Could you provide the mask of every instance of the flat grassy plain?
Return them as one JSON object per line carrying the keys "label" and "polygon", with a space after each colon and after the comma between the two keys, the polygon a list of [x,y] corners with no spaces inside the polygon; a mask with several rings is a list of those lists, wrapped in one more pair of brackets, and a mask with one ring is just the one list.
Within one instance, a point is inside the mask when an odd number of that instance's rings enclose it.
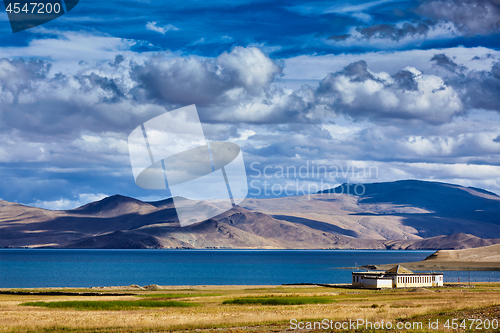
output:
{"label": "flat grassy plain", "polygon": [[[0,294],[0,332],[215,332],[280,332],[291,331],[290,320],[312,322],[326,319],[338,322],[361,319],[373,322],[411,323],[423,322],[423,328],[396,330],[344,330],[348,332],[466,332],[479,331],[469,327],[470,320],[465,328],[447,329],[442,326],[447,319],[479,319],[500,322],[500,283],[476,283],[474,288],[456,284],[441,288],[384,290],[366,290],[317,286],[213,286],[161,287],[157,292],[124,287],[81,289],[29,289],[21,291],[42,292],[63,291],[66,295],[36,294],[24,295]],[[426,326],[428,322],[439,320],[439,329],[431,330]],[[485,328],[483,324],[481,332],[499,332],[500,328]],[[105,293],[128,293],[136,295],[109,296]],[[75,293],[100,293],[100,296],[79,295]],[[67,295],[72,291],[76,295]]]}

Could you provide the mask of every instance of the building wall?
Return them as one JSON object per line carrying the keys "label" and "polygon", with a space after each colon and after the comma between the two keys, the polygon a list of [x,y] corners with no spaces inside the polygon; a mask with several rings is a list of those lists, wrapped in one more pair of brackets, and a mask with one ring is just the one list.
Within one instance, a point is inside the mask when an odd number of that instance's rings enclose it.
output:
{"label": "building wall", "polygon": [[378,279],[377,282],[377,288],[392,288],[393,286],[393,280],[389,278],[385,278],[387,279]]}
{"label": "building wall", "polygon": [[352,286],[358,287],[362,287],[362,280],[363,280],[362,276],[356,275],[353,274],[352,277],[353,281],[352,279]]}
{"label": "building wall", "polygon": [[438,275],[434,276],[435,278],[435,282],[436,286],[443,286],[443,275]]}
{"label": "building wall", "polygon": [[[394,284],[396,288],[407,287],[425,287],[438,286],[439,276],[429,275],[400,275],[393,278]],[[442,287],[442,280],[441,285]]]}
{"label": "building wall", "polygon": [[362,286],[366,288],[392,288],[392,279],[390,278],[366,278],[362,280],[364,281],[363,282]]}
{"label": "building wall", "polygon": [[391,277],[377,278],[374,276],[370,277],[366,277],[357,274],[353,274],[352,277],[353,277],[352,284],[354,287],[375,288],[397,288],[420,287],[426,287],[443,286],[443,275],[420,275],[416,274],[410,275],[398,275]]}

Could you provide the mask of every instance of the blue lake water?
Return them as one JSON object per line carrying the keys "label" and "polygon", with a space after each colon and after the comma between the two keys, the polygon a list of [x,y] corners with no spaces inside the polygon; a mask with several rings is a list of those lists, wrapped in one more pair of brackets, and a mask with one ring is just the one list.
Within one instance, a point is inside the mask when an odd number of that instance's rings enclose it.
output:
{"label": "blue lake water", "polygon": [[[341,267],[351,267],[358,265],[421,261],[435,251],[340,250],[92,250],[58,249],[0,249],[0,288],[58,287],[124,286],[133,284],[144,285],[154,284],[165,285],[276,285],[290,283],[350,283],[352,269],[337,269]],[[470,281],[500,281],[500,272],[470,272]],[[445,272],[445,281],[467,281],[468,273],[464,272]]]}

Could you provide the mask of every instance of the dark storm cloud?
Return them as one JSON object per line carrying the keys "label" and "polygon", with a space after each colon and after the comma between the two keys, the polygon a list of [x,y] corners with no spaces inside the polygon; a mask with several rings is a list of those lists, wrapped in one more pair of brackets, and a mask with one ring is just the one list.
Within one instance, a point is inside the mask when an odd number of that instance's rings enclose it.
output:
{"label": "dark storm cloud", "polygon": [[337,41],[343,41],[347,39],[350,35],[351,34],[344,34],[340,35],[333,35],[329,37],[328,36],[328,40]]}
{"label": "dark storm cloud", "polygon": [[282,70],[279,66],[265,55],[257,48],[251,47],[247,48],[237,47],[229,53],[224,53],[215,59],[202,59],[194,57],[156,57],[148,61],[143,65],[132,67],[131,76],[138,84],[136,88],[138,94],[147,98],[174,104],[190,104],[194,103],[200,106],[207,106],[217,102],[222,102],[229,97],[228,93],[232,90],[240,88],[248,95],[255,95],[268,88],[275,76],[280,74]]}
{"label": "dark storm cloud", "polygon": [[330,112],[327,105],[317,95],[315,90],[307,85],[303,85],[299,90],[293,91],[289,91],[285,90],[280,87],[272,86],[256,96],[240,95],[235,99],[233,98],[225,100],[218,105],[199,109],[200,117],[203,121],[211,123],[222,123],[239,124],[244,123],[266,125],[271,125],[301,123],[312,124],[321,122],[326,114]]}
{"label": "dark storm cloud", "polygon": [[446,84],[454,88],[459,95],[466,109],[472,109],[476,108],[489,110],[500,111],[500,62],[493,63],[491,70],[485,71],[468,70],[465,66],[458,64],[444,54],[436,54],[431,59],[435,66],[446,70],[453,75],[444,78]]}
{"label": "dark storm cloud", "polygon": [[477,108],[489,110],[500,111],[500,62],[496,62],[490,71],[471,71],[462,77],[454,77],[448,79],[449,84],[455,87],[461,93],[461,97],[465,104],[470,108]]}
{"label": "dark storm cloud", "polygon": [[317,91],[317,99],[330,107],[334,112],[345,114],[355,119],[388,120],[420,120],[432,124],[448,123],[454,116],[463,114],[471,109],[482,109],[500,111],[500,62],[493,63],[491,70],[487,71],[469,70],[463,65],[457,63],[444,54],[436,54],[430,59],[434,66],[445,69],[450,75],[443,78],[433,75],[427,75],[415,69],[407,68],[391,75],[384,73],[376,73],[369,71],[367,64],[363,61],[350,64],[340,71],[328,75],[321,83]]}
{"label": "dark storm cloud", "polygon": [[116,55],[114,61],[109,63],[111,67],[112,66],[117,66],[121,64],[125,59],[126,58],[122,55]]}
{"label": "dark storm cloud", "polygon": [[272,84],[276,76],[280,74],[282,69],[258,48],[252,47],[246,48],[236,47],[230,52],[225,52],[216,58],[184,57],[151,57],[140,64],[125,61],[124,57],[118,54],[113,61],[102,61],[98,63],[80,63],[72,73],[50,73],[51,61],[32,61],[0,59],[0,99],[3,103],[0,114],[0,129],[4,131],[16,131],[19,139],[40,142],[78,139],[82,134],[112,132],[127,133],[143,122],[169,110],[192,103],[197,104],[200,116],[203,122],[214,124],[233,124],[232,136],[237,136],[240,123],[273,124],[301,122],[318,123],[325,111],[318,105],[313,88],[306,86],[292,93]]}
{"label": "dark storm cloud", "polygon": [[[41,135],[78,136],[83,129],[93,132],[112,131],[128,131],[146,120],[173,108],[193,103],[197,104],[202,121],[214,124],[233,124],[233,136],[237,135],[238,124],[320,124],[326,117],[334,118],[341,114],[360,120],[367,119],[389,123],[407,120],[436,124],[446,123],[469,108],[499,109],[500,66],[497,62],[489,72],[466,71],[465,67],[456,63],[444,54],[436,54],[431,60],[435,65],[457,75],[447,78],[422,73],[411,67],[402,69],[393,74],[370,71],[365,61],[354,62],[337,72],[328,74],[316,89],[306,85],[293,92],[272,84],[283,69],[256,47],[234,49],[215,58],[183,57],[153,57],[141,64],[131,64],[120,57],[111,62],[103,62],[93,71],[83,69],[74,74],[50,74],[50,62],[0,59],[0,97],[4,102],[0,116],[0,128],[20,130],[30,137]],[[57,93],[46,94],[49,89]],[[16,102],[20,97],[24,103]]]}
{"label": "dark storm cloud", "polygon": [[464,66],[456,64],[455,62],[444,54],[436,54],[431,58],[431,62],[434,62],[434,65],[442,68],[453,73],[459,74],[466,70]]}
{"label": "dark storm cloud", "polygon": [[100,88],[104,91],[112,93],[110,97],[104,97],[102,102],[106,103],[115,102],[120,98],[124,97],[124,95],[114,80],[109,78],[98,75],[94,73],[87,75],[83,75],[79,77],[81,80],[85,80],[86,82],[81,85],[83,86],[87,85],[85,83],[89,84],[88,90],[92,90],[96,88]]}
{"label": "dark storm cloud", "polygon": [[[411,22],[413,23],[406,22],[399,26],[394,24],[379,24],[367,27],[358,27],[355,29],[357,34],[356,38],[370,39],[373,38],[386,39],[396,41],[398,41],[406,37],[423,36],[427,35],[430,29],[431,21],[425,22]],[[341,41],[345,40],[351,35],[343,34],[345,35],[330,36],[328,40]]]}
{"label": "dark storm cloud", "polygon": [[282,69],[259,49],[254,47],[243,48],[237,47],[230,52],[225,52],[216,58],[209,59],[193,57],[156,57],[132,68],[131,77],[137,84],[130,92],[134,99],[141,102],[147,101],[163,105],[178,105],[197,104],[201,121],[212,123],[239,123],[272,124],[301,122],[308,123],[319,122],[324,112],[316,99],[314,90],[307,85],[295,91],[289,91],[273,84],[276,77],[281,74]]}
{"label": "dark storm cloud", "polygon": [[320,84],[317,91],[318,98],[328,102],[331,108],[337,112],[348,115],[353,118],[379,120],[386,119],[419,120],[433,124],[437,124],[450,121],[454,115],[462,111],[462,104],[453,88],[445,84],[441,78],[431,75],[426,75],[413,68],[408,68],[391,75],[384,73],[374,73],[369,71],[365,61],[360,61],[349,65],[339,72],[329,74]]}
{"label": "dark storm cloud", "polygon": [[226,91],[230,89],[230,78],[225,79],[216,75],[217,67],[209,61],[199,61],[193,58],[179,59],[156,58],[149,61],[145,64],[132,68],[131,75],[134,80],[140,84],[135,89],[137,90],[136,95],[140,94],[144,98],[176,104],[189,104],[190,102],[199,105],[205,105],[213,103]]}
{"label": "dark storm cloud", "polygon": [[407,70],[400,70],[400,71],[396,73],[392,76],[394,79],[396,83],[402,90],[413,91],[417,91],[419,90],[418,83],[416,82],[414,73],[411,72]]}
{"label": "dark storm cloud", "polygon": [[410,21],[405,21],[377,24],[369,26],[361,26],[353,27],[349,34],[334,35],[328,38],[333,42],[354,41],[368,41],[374,39],[398,42],[406,38],[425,39],[430,35],[434,38],[453,38],[459,36],[491,35],[500,33],[500,2],[496,0],[432,0],[423,2],[411,11],[415,17]]}
{"label": "dark storm cloud", "polygon": [[500,80],[500,62],[498,62],[494,64],[491,71],[492,76]]}
{"label": "dark storm cloud", "polygon": [[500,25],[500,2],[497,0],[440,0],[436,1],[427,1],[423,3],[416,9],[416,13],[434,20],[442,20],[451,22],[461,31],[467,35],[499,33]]}
{"label": "dark storm cloud", "polygon": [[82,130],[93,132],[133,129],[136,123],[143,118],[164,112],[165,108],[143,105],[139,105],[126,95],[129,89],[122,81],[125,77],[113,67],[107,68],[108,74],[83,73],[69,74],[65,75],[61,73],[50,74],[51,61],[35,60],[26,61],[22,59],[11,60],[7,59],[0,59],[0,101],[2,102],[0,116],[0,128],[4,131],[16,130],[23,136],[31,138],[36,141],[50,140],[49,137],[57,136],[65,138],[79,136]]}
{"label": "dark storm cloud", "polygon": [[363,81],[367,79],[371,79],[373,80],[375,79],[373,75],[368,71],[367,65],[365,61],[357,61],[359,62],[352,63],[348,65],[342,70],[338,74],[343,74],[348,76],[352,78],[352,80],[357,81]]}
{"label": "dark storm cloud", "polygon": [[[145,121],[168,110],[193,103],[197,104],[201,120],[213,124],[233,124],[232,135],[238,135],[237,127],[239,123],[273,124],[301,122],[308,123],[319,122],[324,112],[316,100],[314,90],[307,86],[292,92],[272,85],[276,76],[280,74],[282,69],[258,48],[252,47],[246,48],[236,47],[230,52],[225,52],[216,58],[152,56],[141,64],[127,63],[122,56],[115,57],[114,61],[95,64],[81,63],[72,74],[50,73],[51,61],[0,60],[0,98],[3,102],[0,118],[0,129],[5,131],[16,130],[22,139],[41,142],[59,139],[71,140],[80,137],[83,132],[92,133],[115,132],[127,133]],[[24,101],[18,104],[17,99]]]}
{"label": "dark storm cloud", "polygon": [[0,91],[3,100],[9,96],[16,100],[21,92],[29,91],[33,87],[34,83],[45,79],[50,70],[51,64],[41,60],[31,60],[17,59],[13,60],[5,59],[0,59]]}
{"label": "dark storm cloud", "polygon": [[[95,71],[82,70],[72,75],[60,73],[49,75],[51,65],[48,61],[0,60],[0,96],[4,102],[0,116],[0,127],[4,130],[19,130],[25,137],[43,141],[43,137],[56,135],[68,138],[80,136],[83,130],[91,132],[120,131],[126,132],[148,119],[178,106],[194,103],[198,105],[201,121],[213,124],[232,124],[230,135],[236,138],[242,123],[274,126],[280,124],[319,124],[327,117],[331,119],[343,114],[357,120],[369,119],[378,122],[398,124],[404,120],[419,121],[433,125],[446,123],[469,108],[499,109],[500,64],[496,63],[489,72],[466,71],[465,67],[456,63],[444,54],[436,54],[430,61],[452,73],[462,73],[444,79],[438,76],[424,74],[411,67],[402,69],[393,74],[370,71],[365,61],[353,62],[341,70],[327,75],[316,89],[306,85],[296,91],[287,91],[273,84],[274,79],[281,73],[281,68],[256,47],[234,49],[215,58],[183,57],[153,57],[141,64],[126,63],[123,57],[117,57],[111,62],[103,62]],[[17,103],[16,99],[22,98],[24,103]],[[47,94],[48,89],[57,93]],[[267,149],[279,149],[278,145]]]}

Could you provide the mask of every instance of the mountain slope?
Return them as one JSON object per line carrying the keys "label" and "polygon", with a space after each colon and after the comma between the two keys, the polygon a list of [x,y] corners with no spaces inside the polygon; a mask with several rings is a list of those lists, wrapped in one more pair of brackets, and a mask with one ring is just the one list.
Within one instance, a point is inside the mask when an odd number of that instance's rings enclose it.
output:
{"label": "mountain slope", "polygon": [[440,250],[425,259],[427,261],[456,261],[465,262],[463,261],[472,262],[500,262],[500,244],[470,249],[454,250]]}
{"label": "mountain slope", "polygon": [[420,208],[426,211],[452,218],[463,218],[498,224],[499,220],[500,197],[493,193],[484,190],[437,182],[430,182],[415,180],[400,180],[402,181],[366,184],[363,185],[363,191],[352,184],[344,184],[332,189],[323,191],[320,193],[347,193],[360,198],[360,204],[369,206],[384,203],[389,203],[406,207],[410,206]]}
{"label": "mountain slope", "polygon": [[424,238],[442,235],[449,235],[462,232],[484,238],[500,237],[500,197],[493,193],[483,190],[436,182],[429,182],[414,180],[399,181],[383,183],[364,184],[362,189],[352,184],[344,184],[336,188],[322,191],[321,194],[347,193],[351,196],[357,198],[358,207],[364,210],[358,214],[366,216],[367,212],[371,211],[378,216],[402,217],[401,224],[418,230],[417,235]]}
{"label": "mountain slope", "polygon": [[136,199],[119,195],[112,195],[114,196],[107,197],[101,200],[87,204],[83,206],[72,210],[66,211],[71,214],[77,214],[85,216],[110,217],[122,216],[128,214],[139,214],[141,215],[150,213],[156,210],[156,208],[153,204],[146,203]]}
{"label": "mountain slope", "polygon": [[[238,206],[198,225],[180,228],[172,198],[151,203],[117,195],[71,210],[63,211],[51,211],[0,201],[0,247],[27,247],[106,248],[294,248],[301,249],[314,248],[431,249],[445,248],[450,249],[466,248],[500,243],[500,197],[486,191],[447,184],[413,181],[402,181],[389,183],[365,184],[365,193],[358,195],[329,193],[272,199],[247,199]],[[342,190],[351,193],[352,185],[344,185]],[[207,205],[202,202],[192,202],[197,205]],[[341,191],[340,187],[327,192]],[[210,209],[219,209],[212,204]]]}

